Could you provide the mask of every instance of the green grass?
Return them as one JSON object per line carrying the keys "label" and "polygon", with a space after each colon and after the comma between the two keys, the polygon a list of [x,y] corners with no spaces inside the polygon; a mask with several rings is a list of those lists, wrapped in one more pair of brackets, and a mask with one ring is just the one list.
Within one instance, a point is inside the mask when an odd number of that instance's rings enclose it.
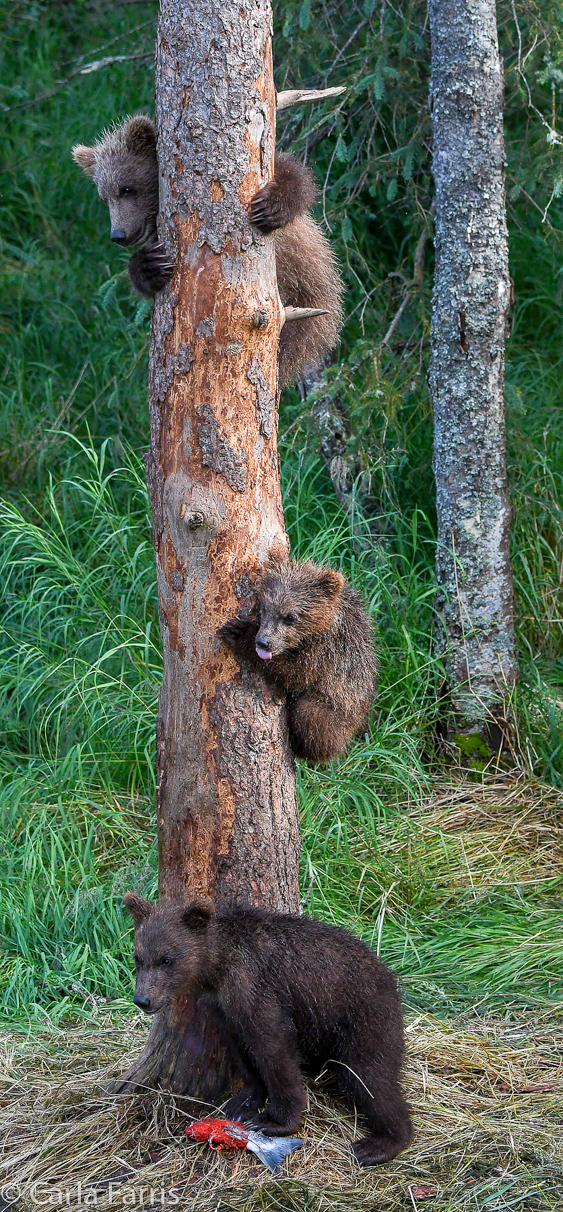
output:
{"label": "green grass", "polygon": [[[48,488],[41,511],[31,508],[27,518],[9,501],[0,508],[0,575],[3,580],[2,648],[3,660],[0,682],[1,747],[4,770],[39,761],[55,773],[59,784],[124,787],[131,796],[139,784],[146,796],[151,782],[154,713],[161,668],[154,581],[154,564],[146,490],[141,479],[138,460],[132,460],[130,470],[116,472],[106,469],[107,443],[99,451],[79,445],[89,471]],[[124,504],[119,506],[113,489],[118,484]]]}
{"label": "green grass", "polygon": [[148,828],[146,805],[143,812],[114,799],[79,800],[64,794],[53,800],[51,787],[38,779],[32,788],[19,799],[16,788],[5,805],[0,855],[2,874],[0,921],[3,951],[0,961],[0,1003],[8,1020],[40,1021],[47,1015],[52,1020],[91,1014],[97,1005],[110,998],[113,1004],[127,1006],[130,990],[130,940],[124,931],[121,896],[132,885],[155,895],[155,831]]}
{"label": "green grass", "polygon": [[[1,940],[0,1007],[7,1018],[91,1014],[93,999],[123,1000],[130,985],[130,938],[120,899],[127,885],[153,892],[157,873],[153,814],[153,738],[160,659],[155,623],[154,567],[141,462],[132,456],[125,468],[108,470],[107,450],[75,443],[76,474],[48,488],[43,505],[22,513],[9,503],[3,508],[0,568],[4,596],[0,677],[4,804],[7,820],[0,871]],[[522,891],[512,872],[479,889],[459,881],[460,858],[438,825],[433,831],[441,841],[430,862],[426,829],[413,825],[408,847],[404,843],[404,802],[416,805],[431,786],[431,726],[435,716],[437,669],[430,653],[432,574],[418,525],[398,514],[393,520],[397,542],[382,541],[370,555],[354,556],[346,519],[336,503],[323,468],[312,451],[295,468],[289,451],[283,475],[293,483],[286,497],[288,526],[294,552],[340,565],[362,591],[378,625],[382,680],[371,727],[345,758],[323,770],[300,768],[299,789],[303,826],[303,888],[312,882],[309,911],[349,925],[371,941],[404,977],[408,998],[424,1006],[497,1005],[504,997],[517,1003],[561,996],[562,945],[558,936],[556,899],[563,882],[546,870],[540,882]]]}
{"label": "green grass", "polygon": [[69,448],[63,437],[52,431],[69,430],[98,441],[113,436],[112,457],[120,463],[122,440],[138,449],[148,437],[146,403],[147,305],[133,299],[126,279],[124,255],[110,246],[107,209],[70,157],[72,144],[91,139],[126,109],[148,109],[152,106],[153,78],[151,62],[119,63],[74,79],[45,102],[38,100],[71,75],[81,57],[86,62],[103,58],[100,46],[117,37],[107,56],[153,46],[154,7],[150,4],[123,6],[110,18],[81,3],[57,6],[2,0],[0,14],[3,35],[0,100],[3,113],[0,236],[0,324],[5,354],[0,380],[0,471],[7,489],[42,490],[48,470],[64,468]]}
{"label": "green grass", "polygon": [[[146,386],[149,307],[131,298],[122,255],[107,239],[107,212],[70,158],[72,143],[90,139],[122,112],[152,107],[151,61],[130,61],[66,80],[81,61],[150,49],[156,8],[151,3],[113,6],[102,0],[53,5],[1,0],[3,166],[0,220],[0,333],[4,354],[0,375],[0,647],[0,1014],[22,1022],[92,1015],[97,999],[126,1000],[130,990],[130,933],[120,899],[128,884],[152,895],[157,871],[154,832],[154,721],[161,664],[153,557],[142,455],[148,441]],[[323,770],[298,770],[303,830],[303,887],[310,912],[346,923],[374,943],[403,976],[408,999],[421,1006],[487,1008],[559,999],[562,952],[556,916],[561,894],[561,868],[549,856],[530,883],[521,872],[536,850],[480,879],[481,850],[468,857],[442,821],[427,828],[422,810],[444,773],[436,740],[441,670],[432,653],[434,533],[431,414],[424,380],[430,281],[405,316],[398,347],[375,359],[373,353],[397,306],[396,283],[376,291],[364,316],[346,327],[337,387],[354,429],[350,445],[370,480],[370,520],[357,519],[372,547],[359,552],[316,449],[307,414],[295,392],[286,392],[281,417],[284,504],[293,553],[335,563],[360,587],[376,623],[382,674],[371,726],[343,760]],[[514,701],[520,753],[530,774],[563,787],[563,636],[561,604],[563,557],[563,443],[560,245],[534,214],[520,210],[511,227],[511,258],[517,298],[507,371],[509,478],[515,513],[513,544],[518,638],[522,675]],[[350,201],[365,150],[341,164],[326,200],[337,250],[346,269],[351,309],[362,296],[355,273],[379,282],[412,260],[411,220],[387,201],[353,246],[345,241],[347,207],[354,219],[379,205],[377,190]],[[324,172],[343,125],[310,137],[310,155]],[[303,55],[306,8],[283,2],[277,19],[290,13]],[[292,33],[278,39],[280,80],[290,66]],[[411,74],[426,88],[423,51]],[[285,128],[303,138],[303,121],[296,115]]]}

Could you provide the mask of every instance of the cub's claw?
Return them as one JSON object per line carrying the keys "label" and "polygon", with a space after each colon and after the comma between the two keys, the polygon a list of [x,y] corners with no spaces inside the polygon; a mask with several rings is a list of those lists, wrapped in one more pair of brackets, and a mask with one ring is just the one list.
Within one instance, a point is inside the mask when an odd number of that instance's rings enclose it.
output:
{"label": "cub's claw", "polygon": [[287,204],[285,198],[280,192],[277,182],[273,179],[260,189],[255,195],[250,204],[249,212],[251,221],[264,233],[269,233],[287,224]]}
{"label": "cub's claw", "polygon": [[308,168],[290,156],[276,155],[275,159],[274,176],[255,195],[250,204],[249,213],[251,221],[262,231],[267,233],[286,226],[294,221],[298,215],[305,213],[313,202],[315,191],[313,179]]}
{"label": "cub's claw", "polygon": [[143,246],[131,257],[128,267],[129,276],[135,290],[144,297],[151,298],[169,282],[173,274],[174,264],[163,242],[158,241],[153,244]]}

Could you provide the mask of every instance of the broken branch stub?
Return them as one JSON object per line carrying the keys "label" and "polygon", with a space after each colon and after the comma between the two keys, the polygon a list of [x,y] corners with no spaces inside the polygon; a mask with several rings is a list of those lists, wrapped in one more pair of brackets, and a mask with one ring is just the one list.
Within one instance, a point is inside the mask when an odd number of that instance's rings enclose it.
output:
{"label": "broken branch stub", "polygon": [[294,321],[317,316],[329,314],[328,309],[312,308],[303,308],[290,306],[286,306],[284,312],[283,323]]}
{"label": "broken branch stub", "polygon": [[284,109],[297,104],[310,103],[341,95],[347,91],[345,86],[336,86],[325,89],[319,90],[296,89],[292,90],[285,90],[277,94],[277,108],[278,112]]}

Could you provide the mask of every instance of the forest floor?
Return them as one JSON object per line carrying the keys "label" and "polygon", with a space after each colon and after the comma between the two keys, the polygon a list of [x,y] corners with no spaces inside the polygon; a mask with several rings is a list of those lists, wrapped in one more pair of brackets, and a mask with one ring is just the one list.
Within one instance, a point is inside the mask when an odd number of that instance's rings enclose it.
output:
{"label": "forest floor", "polygon": [[[563,1004],[542,996],[501,998],[492,1010],[490,998],[456,1011],[428,1012],[427,979],[411,973],[406,983],[408,1053],[404,1081],[417,1126],[414,1144],[399,1159],[374,1171],[361,1171],[352,1159],[349,1145],[362,1131],[314,1082],[309,1085],[309,1106],[303,1127],[304,1148],[285,1161],[281,1175],[273,1179],[252,1154],[231,1151],[219,1153],[187,1141],[183,1129],[195,1114],[157,1094],[128,1097],[108,1093],[112,1080],[142,1050],[148,1027],[137,1015],[95,1005],[91,1021],[4,1030],[0,1040],[2,1060],[0,1130],[3,1142],[1,1195],[6,1203],[16,1198],[21,1209],[45,1205],[112,1207],[193,1206],[200,1212],[279,1210],[365,1209],[371,1212],[410,1208],[449,1212],[459,1209],[558,1208],[563,1207]],[[507,780],[476,784],[460,780],[438,785],[413,814],[429,860],[432,838],[463,841],[463,864],[452,864],[452,875],[473,887],[476,901],[493,872],[496,885],[503,862],[515,881],[530,882],[556,877],[563,861],[562,834],[557,819],[563,796],[542,785]],[[416,1009],[417,995],[422,995],[427,1008]],[[534,948],[533,935],[522,944]]]}

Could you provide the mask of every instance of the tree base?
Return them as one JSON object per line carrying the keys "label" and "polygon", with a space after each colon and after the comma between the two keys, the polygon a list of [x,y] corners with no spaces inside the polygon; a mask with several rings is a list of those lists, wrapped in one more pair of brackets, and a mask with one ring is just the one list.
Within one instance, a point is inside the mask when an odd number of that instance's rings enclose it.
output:
{"label": "tree base", "polygon": [[163,1090],[194,1102],[193,1112],[197,1114],[215,1107],[242,1084],[242,1078],[228,1050],[219,1025],[202,998],[186,997],[156,1014],[144,1051],[113,1087],[113,1093],[133,1093],[155,1089]]}
{"label": "tree base", "polygon": [[455,765],[465,770],[477,772],[512,769],[515,763],[515,754],[511,739],[510,723],[504,718],[492,719],[478,723],[463,721],[452,715],[448,720],[444,719],[438,726],[437,733],[443,750]]}

